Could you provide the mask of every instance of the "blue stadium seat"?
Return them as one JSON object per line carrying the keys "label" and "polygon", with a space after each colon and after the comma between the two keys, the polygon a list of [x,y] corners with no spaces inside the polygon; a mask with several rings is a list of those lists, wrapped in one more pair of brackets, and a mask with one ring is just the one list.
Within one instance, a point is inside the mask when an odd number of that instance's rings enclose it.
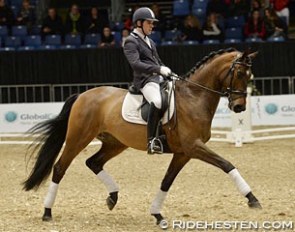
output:
{"label": "blue stadium seat", "polygon": [[121,42],[122,38],[121,32],[117,31],[116,31],[112,32],[112,33],[114,37],[116,46],[119,47],[121,46]]}
{"label": "blue stadium seat", "polygon": [[17,50],[20,51],[30,51],[35,50],[35,47],[31,46],[21,46],[20,48],[19,46]]}
{"label": "blue stadium seat", "polygon": [[124,27],[124,23],[123,21],[120,21],[116,22],[112,22],[110,23],[110,27],[112,31],[116,31],[121,32]]}
{"label": "blue stadium seat", "polygon": [[42,45],[38,47],[38,50],[53,50],[57,49],[57,46],[53,45]]}
{"label": "blue stadium seat", "polygon": [[201,8],[197,7],[199,8],[192,8],[192,14],[194,15],[200,20],[201,24],[205,21],[206,17],[206,8]]}
{"label": "blue stadium seat", "polygon": [[176,16],[185,16],[189,14],[190,12],[189,0],[174,0],[173,3],[173,15]]}
{"label": "blue stadium seat", "polygon": [[279,37],[271,37],[266,40],[269,42],[284,42],[285,40],[285,38],[281,36]]}
{"label": "blue stadium seat", "polygon": [[22,0],[10,0],[10,5],[12,5],[16,6],[21,7],[22,3]]}
{"label": "blue stadium seat", "polygon": [[211,39],[207,39],[209,40],[205,40],[204,39],[203,44],[220,44],[220,41],[219,40]]}
{"label": "blue stadium seat", "polygon": [[200,43],[198,41],[194,40],[186,40],[188,41],[183,41],[182,44],[185,45],[197,45]]}
{"label": "blue stadium seat", "polygon": [[227,28],[225,31],[225,38],[228,39],[238,39],[242,40],[243,38],[242,27],[234,27],[232,28]]}
{"label": "blue stadium seat", "polygon": [[175,41],[163,41],[161,44],[161,46],[171,46],[179,44]]}
{"label": "blue stadium seat", "polygon": [[31,35],[40,35],[41,33],[41,31],[42,25],[33,25],[30,32]]}
{"label": "blue stadium seat", "polygon": [[97,48],[98,46],[97,45],[89,44],[84,44],[79,47],[81,48]]}
{"label": "blue stadium seat", "polygon": [[12,5],[10,7],[13,13],[14,18],[16,18],[20,10],[20,6]]}
{"label": "blue stadium seat", "polygon": [[[69,44],[64,44],[66,45],[62,45],[61,44],[60,49],[68,49],[69,50],[78,48],[77,47],[77,46]],[[80,48],[80,45],[79,46]]]}
{"label": "blue stadium seat", "polygon": [[262,42],[264,41],[260,38],[256,38],[255,37],[251,38],[247,38],[246,37],[245,42],[251,43],[252,42]]}
{"label": "blue stadium seat", "polygon": [[44,44],[47,45],[53,45],[57,47],[61,45],[61,36],[57,34],[55,35],[49,35],[45,36],[45,40]]}
{"label": "blue stadium seat", "polygon": [[13,47],[2,47],[1,49],[0,47],[0,51],[13,51],[17,50]]}
{"label": "blue stadium seat", "polygon": [[81,44],[81,36],[79,35],[67,34],[66,36],[65,34],[65,39],[64,44],[67,45],[71,45],[77,47],[79,47]]}
{"label": "blue stadium seat", "polygon": [[18,25],[20,26],[13,26],[12,29],[12,36],[16,36],[24,38],[28,34],[27,27],[23,25]]}
{"label": "blue stadium seat", "polygon": [[226,44],[232,44],[237,43],[241,43],[241,40],[239,39],[225,39],[224,42]]}
{"label": "blue stadium seat", "polygon": [[35,48],[36,48],[42,45],[41,36],[39,35],[29,35],[31,36],[26,36],[24,41],[24,45],[27,46],[31,46]]}
{"label": "blue stadium seat", "polygon": [[150,34],[150,38],[157,44],[155,45],[160,45],[161,43],[161,32],[159,31],[152,31],[151,36]]}
{"label": "blue stadium seat", "polygon": [[85,35],[84,44],[88,44],[97,46],[101,40],[101,34],[87,34]]}
{"label": "blue stadium seat", "polygon": [[167,30],[166,32],[165,30],[164,39],[166,41],[172,41],[177,40],[177,38],[180,33],[179,31],[175,30]]}
{"label": "blue stadium seat", "polygon": [[194,0],[193,3],[192,8],[201,8],[206,9],[209,1],[207,0]]}
{"label": "blue stadium seat", "polygon": [[6,38],[4,37],[8,36],[8,31],[7,26],[0,26],[0,38]]}
{"label": "blue stadium seat", "polygon": [[17,48],[21,46],[22,45],[21,43],[21,39],[20,37],[12,36],[7,36],[5,39],[5,43],[4,41],[5,47],[10,47]]}
{"label": "blue stadium seat", "polygon": [[225,24],[227,28],[238,27],[243,27],[245,24],[245,20],[244,16],[234,16],[236,17],[231,17],[227,18]]}

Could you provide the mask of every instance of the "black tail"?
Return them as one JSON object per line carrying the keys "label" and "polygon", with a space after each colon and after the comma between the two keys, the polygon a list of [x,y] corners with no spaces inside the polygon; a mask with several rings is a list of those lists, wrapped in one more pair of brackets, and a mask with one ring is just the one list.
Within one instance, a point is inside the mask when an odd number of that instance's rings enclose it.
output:
{"label": "black tail", "polygon": [[[72,106],[78,97],[78,93],[69,97],[66,101],[60,113],[56,118],[45,121],[38,124],[29,130],[30,133],[37,134],[41,134],[32,145],[36,148],[35,149],[39,148],[35,164],[27,180],[23,184],[26,191],[30,190],[34,188],[37,189],[41,184],[50,174],[55,161],[64,143],[67,130],[67,126],[70,113]],[[39,145],[35,143],[38,141]]]}

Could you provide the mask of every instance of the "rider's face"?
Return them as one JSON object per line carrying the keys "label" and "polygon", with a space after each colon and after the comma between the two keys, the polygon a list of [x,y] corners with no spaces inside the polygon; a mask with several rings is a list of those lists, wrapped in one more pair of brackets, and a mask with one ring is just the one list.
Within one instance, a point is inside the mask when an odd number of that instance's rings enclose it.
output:
{"label": "rider's face", "polygon": [[151,34],[154,27],[154,22],[150,20],[144,20],[142,27],[144,31],[144,32],[146,35],[150,35]]}

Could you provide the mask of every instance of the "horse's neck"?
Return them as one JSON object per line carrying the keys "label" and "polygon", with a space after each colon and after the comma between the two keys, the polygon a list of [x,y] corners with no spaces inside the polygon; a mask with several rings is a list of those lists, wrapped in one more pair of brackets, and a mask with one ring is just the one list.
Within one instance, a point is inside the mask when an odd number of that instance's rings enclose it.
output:
{"label": "horse's neck", "polygon": [[192,82],[203,86],[209,89],[216,91],[222,91],[222,82],[220,78],[223,78],[226,74],[229,65],[224,64],[221,60],[217,60],[208,64],[204,64],[207,65],[197,70],[188,78],[188,82],[179,83],[179,91],[183,97],[186,101],[190,102],[190,107],[193,107],[202,111],[201,114],[204,113],[209,116],[209,115],[213,118],[214,114],[216,110],[220,99],[220,95],[211,91],[195,85],[189,82]]}

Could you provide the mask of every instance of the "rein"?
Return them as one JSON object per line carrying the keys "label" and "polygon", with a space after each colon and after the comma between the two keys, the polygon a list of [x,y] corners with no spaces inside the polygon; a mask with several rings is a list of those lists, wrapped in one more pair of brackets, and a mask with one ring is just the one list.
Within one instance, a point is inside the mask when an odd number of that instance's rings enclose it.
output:
{"label": "rein", "polygon": [[232,94],[240,95],[245,96],[247,95],[247,91],[233,90],[232,88],[233,72],[235,68],[236,63],[237,64],[249,67],[252,67],[251,62],[248,63],[240,61],[240,57],[236,59],[235,59],[232,64],[224,79],[224,80],[227,79],[228,76],[231,76],[230,85],[230,86],[225,89],[227,90],[223,92],[212,89],[205,86],[191,81],[185,78],[174,73],[171,73],[171,79],[180,80],[184,81],[190,84],[201,88],[205,90],[221,96],[224,96],[229,97],[231,93]]}

